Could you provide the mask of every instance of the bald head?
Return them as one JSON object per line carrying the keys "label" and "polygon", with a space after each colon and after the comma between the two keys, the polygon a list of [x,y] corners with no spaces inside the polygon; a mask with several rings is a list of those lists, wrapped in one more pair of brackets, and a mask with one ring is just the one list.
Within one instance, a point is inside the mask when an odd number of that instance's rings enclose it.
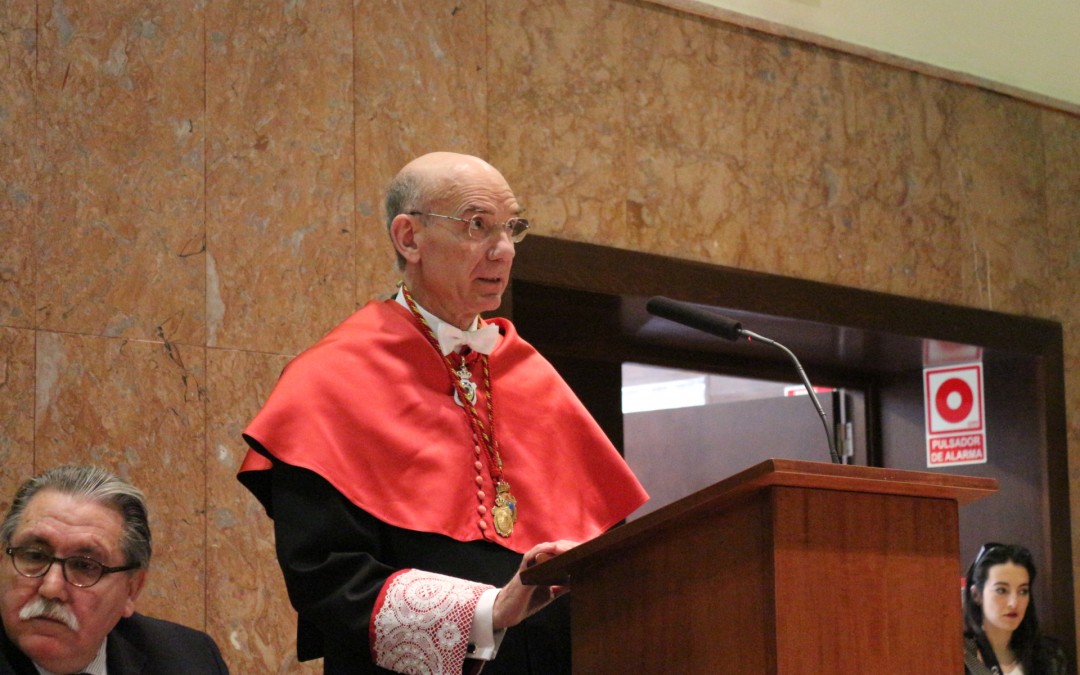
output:
{"label": "bald head", "polygon": [[[512,219],[519,218],[523,210],[502,174],[485,161],[473,156],[447,152],[436,152],[419,157],[405,166],[390,184],[386,204],[388,233],[395,249],[402,277],[416,303],[442,320],[461,328],[469,327],[479,313],[497,309],[509,280],[515,249],[515,236],[507,226]],[[470,222],[474,217],[484,235],[477,237]]]}
{"label": "bald head", "polygon": [[474,156],[450,152],[433,152],[419,157],[406,164],[399,172],[395,181],[413,177],[425,187],[434,190],[454,185],[464,180],[483,174],[492,174],[504,183],[505,181],[500,172],[484,160]]}
{"label": "bald head", "polygon": [[[459,186],[472,183],[500,183],[509,189],[505,179],[497,169],[479,157],[453,152],[437,151],[420,156],[406,164],[398,173],[388,187],[385,203],[387,232],[390,232],[394,218],[399,214],[431,210],[431,205],[452,197]],[[397,259],[399,270],[405,266],[405,259],[398,252]]]}

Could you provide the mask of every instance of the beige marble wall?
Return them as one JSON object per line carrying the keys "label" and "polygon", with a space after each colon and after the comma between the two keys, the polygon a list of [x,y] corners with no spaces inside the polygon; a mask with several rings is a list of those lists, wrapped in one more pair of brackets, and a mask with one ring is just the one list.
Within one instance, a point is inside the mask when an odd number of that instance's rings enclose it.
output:
{"label": "beige marble wall", "polygon": [[[274,560],[271,524],[233,477],[243,452],[240,431],[262,402],[286,360],[368,299],[389,289],[395,277],[381,219],[381,188],[403,162],[430,149],[453,149],[485,155],[505,172],[544,234],[1060,321],[1065,329],[1072,485],[1080,486],[1080,118],[989,92],[630,0],[410,0],[402,3],[157,0],[7,0],[0,13],[0,508],[25,476],[65,460],[99,461],[131,477],[150,494],[158,553],[142,610],[210,630],[236,673],[319,672],[294,662],[292,613]],[[1073,498],[1073,521],[1080,524],[1080,498]]]}

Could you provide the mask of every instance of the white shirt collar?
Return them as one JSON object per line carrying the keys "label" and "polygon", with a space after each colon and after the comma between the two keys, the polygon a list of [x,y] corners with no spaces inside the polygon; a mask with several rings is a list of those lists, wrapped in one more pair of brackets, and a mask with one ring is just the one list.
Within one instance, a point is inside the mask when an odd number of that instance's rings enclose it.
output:
{"label": "white shirt collar", "polygon": [[[440,324],[444,323],[443,321],[425,309],[414,300],[414,303],[422,317],[427,322],[433,333],[438,334],[438,329]],[[408,304],[405,299],[404,294],[400,290],[396,293],[395,300],[404,307],[408,308]],[[476,330],[479,323],[479,318],[477,315],[467,330]]]}

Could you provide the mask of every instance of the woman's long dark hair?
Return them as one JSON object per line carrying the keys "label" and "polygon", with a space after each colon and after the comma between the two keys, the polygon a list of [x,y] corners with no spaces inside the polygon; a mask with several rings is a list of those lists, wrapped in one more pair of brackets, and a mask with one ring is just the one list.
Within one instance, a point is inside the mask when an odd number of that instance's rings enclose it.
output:
{"label": "woman's long dark hair", "polygon": [[[990,570],[993,566],[1011,562],[1025,568],[1029,575],[1029,594],[1032,590],[1037,571],[1029,549],[1019,545],[989,543],[984,545],[968,570],[966,579],[964,600],[965,635],[975,639],[982,651],[990,647],[982,627],[984,617],[983,608],[973,595],[981,599]],[[1026,674],[1035,675],[1046,672],[1046,664],[1041,664],[1039,645],[1040,635],[1034,596],[1032,592],[1023,620],[1011,636],[1009,646],[1020,661]],[[983,656],[988,663],[992,654]]]}

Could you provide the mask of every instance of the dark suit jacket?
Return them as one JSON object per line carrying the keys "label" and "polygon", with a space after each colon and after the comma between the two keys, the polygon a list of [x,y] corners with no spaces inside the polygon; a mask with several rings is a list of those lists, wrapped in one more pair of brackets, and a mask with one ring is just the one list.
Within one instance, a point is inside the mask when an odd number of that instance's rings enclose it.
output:
{"label": "dark suit jacket", "polygon": [[[107,637],[107,664],[109,675],[227,675],[229,671],[215,642],[205,633],[174,623],[137,614],[122,619]],[[0,629],[0,675],[38,675],[32,663],[8,638]]]}

